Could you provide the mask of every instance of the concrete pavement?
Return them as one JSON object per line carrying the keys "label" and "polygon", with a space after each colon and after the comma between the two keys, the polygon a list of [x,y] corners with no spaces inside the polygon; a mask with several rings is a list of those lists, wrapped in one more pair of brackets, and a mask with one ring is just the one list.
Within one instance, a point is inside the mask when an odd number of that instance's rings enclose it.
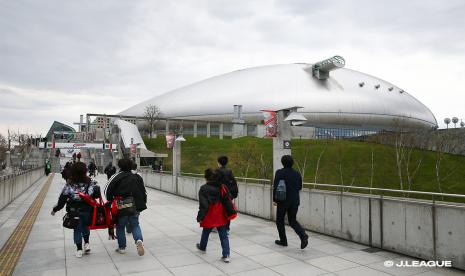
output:
{"label": "concrete pavement", "polygon": [[[227,264],[221,261],[221,248],[217,234],[212,232],[206,253],[199,252],[194,245],[199,242],[201,230],[195,220],[198,206],[197,202],[148,188],[148,209],[141,214],[141,224],[146,252],[145,256],[139,257],[131,236],[128,234],[128,246],[126,255],[120,255],[114,251],[117,246],[116,241],[108,241],[106,230],[92,231],[90,240],[92,252],[80,259],[74,256],[76,250],[72,240],[72,230],[61,228],[63,210],[54,216],[50,215],[51,208],[56,202],[64,182],[57,173],[47,195],[13,275],[186,275],[334,275],[465,275],[460,271],[447,269],[413,268],[385,267],[384,262],[389,259],[397,263],[402,260],[413,260],[408,257],[384,251],[366,252],[366,246],[311,232],[307,249],[299,250],[300,241],[291,228],[287,228],[289,247],[280,247],[274,244],[277,234],[275,223],[241,214],[232,222],[230,240],[231,250],[231,263]],[[106,177],[99,175],[97,179],[101,187],[105,185]],[[22,204],[16,203],[17,208],[26,208],[30,195]],[[12,212],[9,208],[10,216],[20,216],[22,212]],[[37,190],[44,183],[38,183],[31,191]],[[0,217],[5,217],[4,211],[0,211]],[[15,220],[9,217],[8,221]]]}

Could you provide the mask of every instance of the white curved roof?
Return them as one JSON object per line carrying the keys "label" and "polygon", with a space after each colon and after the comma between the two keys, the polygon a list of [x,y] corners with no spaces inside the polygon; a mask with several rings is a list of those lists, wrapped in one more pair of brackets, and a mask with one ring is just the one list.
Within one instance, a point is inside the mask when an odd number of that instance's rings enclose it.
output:
{"label": "white curved roof", "polygon": [[144,142],[136,125],[120,119],[115,119],[115,123],[118,127],[120,129],[121,139],[123,142],[125,148],[130,148],[131,144],[131,138],[133,143],[134,144],[140,144],[137,148],[146,149],[145,143]]}
{"label": "white curved roof", "polygon": [[[146,106],[150,104],[157,105],[161,110],[163,117],[219,120],[227,122],[231,122],[233,110],[233,105],[242,105],[244,118],[250,122],[258,122],[263,119],[259,110],[267,109],[276,110],[293,106],[302,106],[299,110],[307,117],[309,124],[331,126],[348,126],[382,128],[390,129],[401,120],[404,127],[421,128],[430,128],[437,125],[436,119],[430,110],[407,92],[401,93],[401,88],[385,81],[363,73],[343,68],[330,72],[330,78],[325,81],[317,80],[308,69],[312,64],[297,64],[271,65],[240,70],[210,78],[166,93],[136,105],[120,113],[122,115],[142,116]],[[364,87],[359,86],[360,82],[364,82]],[[379,85],[378,90],[374,87]]]}

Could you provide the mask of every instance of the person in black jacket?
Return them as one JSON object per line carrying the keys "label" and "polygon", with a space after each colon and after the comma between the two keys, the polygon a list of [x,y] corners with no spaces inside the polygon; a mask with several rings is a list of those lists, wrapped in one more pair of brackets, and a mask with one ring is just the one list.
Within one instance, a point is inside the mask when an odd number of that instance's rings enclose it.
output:
{"label": "person in black jacket", "polygon": [[200,243],[196,244],[197,248],[202,251],[206,251],[209,235],[215,227],[218,231],[222,248],[222,260],[226,263],[230,262],[229,256],[230,252],[229,242],[226,225],[228,220],[223,202],[222,204],[223,198],[221,191],[221,184],[219,181],[221,174],[219,171],[210,168],[205,171],[204,175],[207,183],[201,186],[198,193],[199,199],[199,209],[197,217],[197,221],[203,229],[202,232]]}
{"label": "person in black jacket", "polygon": [[123,211],[118,207],[118,213],[116,232],[118,243],[118,249],[115,250],[119,253],[124,254],[126,246],[125,227],[129,222],[132,227],[132,234],[137,247],[137,251],[140,256],[144,255],[144,250],[142,232],[139,223],[139,216],[140,212],[146,209],[147,196],[142,177],[131,172],[132,162],[130,159],[122,159],[118,161],[118,167],[120,168],[120,172],[111,178],[106,189],[106,197],[108,201],[118,198],[125,202],[127,206],[134,204],[136,208],[134,212],[127,211],[127,213],[122,213]]}
{"label": "person in black jacket", "polygon": [[63,189],[59,197],[58,202],[53,208],[51,215],[54,215],[66,205],[66,210],[70,215],[79,217],[79,221],[76,228],[74,230],[74,242],[77,247],[76,257],[81,258],[83,255],[82,239],[84,239],[84,253],[89,253],[90,251],[89,239],[90,233],[87,225],[90,225],[91,219],[92,206],[91,206],[84,202],[78,194],[80,192],[91,196],[94,198],[100,197],[100,188],[96,184],[96,182],[87,177],[87,169],[85,164],[81,162],[77,162],[72,165],[70,171],[70,179]]}
{"label": "person in black jacket", "polygon": [[[273,194],[273,200],[275,205],[277,205],[276,223],[280,239],[275,241],[276,245],[287,246],[287,239],[285,231],[285,226],[284,219],[287,212],[289,224],[301,239],[301,249],[304,249],[308,244],[308,236],[305,231],[296,219],[297,214],[300,203],[300,197],[299,193],[302,188],[302,178],[299,172],[298,172],[292,168],[294,161],[290,155],[285,155],[281,157],[281,162],[284,168],[277,170],[274,177]],[[276,201],[276,189],[280,180],[284,180],[286,185],[286,199],[283,201]]]}
{"label": "person in black jacket", "polygon": [[116,169],[115,166],[113,166],[112,162],[108,162],[110,163],[105,167],[104,172],[107,176],[107,180],[109,180],[111,177],[112,176],[116,173]]}
{"label": "person in black jacket", "polygon": [[[226,166],[228,162],[228,157],[226,156],[221,156],[217,159],[220,175],[220,183],[225,184],[227,187],[229,191],[232,198],[233,199],[237,198],[238,194],[238,187],[237,182],[231,170],[228,168]],[[229,233],[230,229],[230,221],[229,220],[226,226]]]}

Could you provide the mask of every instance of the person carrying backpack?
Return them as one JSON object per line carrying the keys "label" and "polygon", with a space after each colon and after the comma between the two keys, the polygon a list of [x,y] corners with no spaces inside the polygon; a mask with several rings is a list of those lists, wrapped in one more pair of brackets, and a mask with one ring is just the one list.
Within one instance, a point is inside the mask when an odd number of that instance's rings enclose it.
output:
{"label": "person carrying backpack", "polygon": [[117,204],[117,221],[116,232],[118,243],[118,247],[115,251],[121,254],[125,254],[126,245],[125,226],[130,223],[132,227],[132,233],[137,249],[139,256],[144,255],[144,249],[142,232],[139,223],[139,216],[142,211],[146,209],[147,196],[142,177],[131,172],[132,166],[132,161],[129,159],[122,159],[118,161],[118,167],[120,168],[120,172],[111,178],[106,189],[106,197],[108,201],[116,200]]}
{"label": "person carrying backpack", "polygon": [[[51,214],[53,216],[66,205],[66,210],[67,214],[74,222],[74,234],[73,236],[74,242],[77,248],[76,257],[81,258],[85,252],[85,254],[90,253],[90,248],[89,241],[90,233],[88,226],[91,222],[91,217],[92,207],[81,198],[78,193],[82,193],[90,196],[94,198],[100,197],[100,188],[96,184],[96,182],[87,177],[87,169],[85,164],[81,162],[77,162],[72,165],[70,171],[70,177],[68,182],[63,189],[59,197],[58,202],[53,208]],[[82,241],[84,238],[84,253],[83,250]]]}
{"label": "person carrying backpack", "polygon": [[[229,191],[232,198],[233,199],[237,198],[238,194],[238,187],[237,182],[231,170],[228,168],[226,166],[228,162],[228,157],[226,156],[221,156],[217,159],[220,175],[220,183],[226,185]],[[229,233],[230,229],[230,222],[229,220],[226,226],[227,226],[227,230]]]}
{"label": "person carrying backpack", "polygon": [[198,194],[199,198],[199,209],[197,217],[197,221],[203,229],[202,231],[200,243],[195,244],[198,250],[205,252],[207,247],[209,235],[213,228],[217,228],[222,248],[222,255],[221,259],[226,263],[230,263],[230,248],[226,225],[229,220],[235,218],[237,214],[231,200],[226,186],[219,183],[220,175],[219,170],[210,169],[205,170],[204,175],[207,183],[201,186]]}
{"label": "person carrying backpack", "polygon": [[308,244],[308,236],[305,231],[296,219],[300,202],[300,197],[299,193],[302,188],[302,178],[299,172],[298,172],[292,168],[294,161],[290,155],[285,155],[281,157],[281,162],[284,168],[277,170],[275,174],[273,186],[273,199],[274,205],[277,205],[276,220],[277,229],[279,234],[279,240],[274,241],[277,245],[284,246],[288,245],[286,236],[284,218],[287,213],[289,223],[301,240],[301,249],[304,249]]}

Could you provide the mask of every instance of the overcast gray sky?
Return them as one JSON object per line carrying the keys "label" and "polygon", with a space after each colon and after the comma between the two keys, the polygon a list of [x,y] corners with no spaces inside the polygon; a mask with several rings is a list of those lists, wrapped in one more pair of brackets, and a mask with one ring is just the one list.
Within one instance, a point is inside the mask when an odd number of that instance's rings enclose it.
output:
{"label": "overcast gray sky", "polygon": [[392,0],[388,1],[310,1],[306,0],[266,1],[114,1],[80,1],[0,0],[0,133],[5,133],[8,127],[34,133],[45,133],[54,119],[70,124],[86,113],[116,113],[132,105],[167,91],[216,75],[243,68],[276,63],[313,62],[337,54],[346,58],[346,67],[379,77],[395,84],[412,94],[431,109],[440,123],[447,116],[456,116],[465,120],[465,1]]}

